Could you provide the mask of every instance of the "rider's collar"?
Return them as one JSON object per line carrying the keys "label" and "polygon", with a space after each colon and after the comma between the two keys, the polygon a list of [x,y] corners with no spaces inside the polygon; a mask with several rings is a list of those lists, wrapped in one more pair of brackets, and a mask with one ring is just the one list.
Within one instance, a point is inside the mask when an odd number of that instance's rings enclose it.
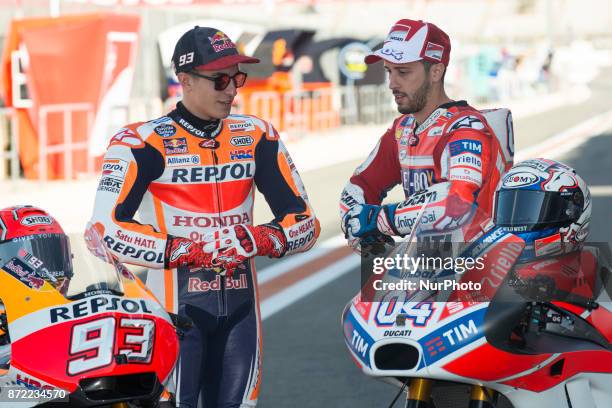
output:
{"label": "rider's collar", "polygon": [[167,115],[170,117],[188,132],[197,137],[215,138],[220,132],[222,127],[222,121],[218,119],[212,120],[205,120],[200,118],[189,112],[182,102],[178,102],[175,109]]}
{"label": "rider's collar", "polygon": [[468,106],[467,101],[463,100],[460,100],[456,101],[451,101],[443,104],[438,107],[438,109],[441,108],[448,109],[455,106],[460,107]]}
{"label": "rider's collar", "polygon": [[468,106],[466,100],[462,100],[458,101],[451,101],[443,104],[439,106],[424,120],[422,124],[418,125],[415,131],[417,135],[421,133],[427,129],[433,124],[452,107],[459,107]]}

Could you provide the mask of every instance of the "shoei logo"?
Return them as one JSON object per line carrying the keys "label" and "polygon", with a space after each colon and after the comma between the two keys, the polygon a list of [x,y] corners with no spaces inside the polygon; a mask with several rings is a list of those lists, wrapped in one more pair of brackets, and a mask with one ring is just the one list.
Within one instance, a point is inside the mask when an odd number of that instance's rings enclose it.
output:
{"label": "shoei logo", "polygon": [[46,225],[50,225],[53,223],[53,219],[47,216],[43,216],[39,215],[41,216],[27,216],[22,219],[20,223],[25,226]]}
{"label": "shoei logo", "polygon": [[530,173],[524,172],[517,173],[510,174],[505,177],[503,181],[503,186],[512,188],[526,186],[536,183],[540,179],[535,175]]}
{"label": "shoei logo", "polygon": [[251,145],[254,141],[253,137],[247,136],[235,136],[230,139],[230,143],[235,146],[239,147],[243,146],[247,146]]}

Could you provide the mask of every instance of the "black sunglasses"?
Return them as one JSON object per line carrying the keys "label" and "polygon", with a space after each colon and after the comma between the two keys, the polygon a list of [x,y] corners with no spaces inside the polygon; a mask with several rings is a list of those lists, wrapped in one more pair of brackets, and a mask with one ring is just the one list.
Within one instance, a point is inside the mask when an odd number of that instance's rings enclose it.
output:
{"label": "black sunglasses", "polygon": [[243,72],[239,71],[231,77],[229,74],[223,73],[213,76],[208,76],[198,73],[194,71],[190,71],[189,74],[201,78],[207,79],[214,82],[214,89],[218,91],[225,90],[229,85],[231,80],[233,80],[235,87],[238,88],[242,87],[245,83],[247,78],[247,74]]}

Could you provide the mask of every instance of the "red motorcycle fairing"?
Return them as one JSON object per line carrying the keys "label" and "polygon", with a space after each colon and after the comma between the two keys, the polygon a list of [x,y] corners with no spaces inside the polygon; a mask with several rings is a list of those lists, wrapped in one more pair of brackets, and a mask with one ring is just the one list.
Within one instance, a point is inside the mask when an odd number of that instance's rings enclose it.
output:
{"label": "red motorcycle fairing", "polygon": [[[559,385],[583,375],[609,375],[612,371],[612,352],[605,347],[612,335],[611,310],[605,304],[594,310],[565,302],[549,301],[550,307],[573,314],[577,330],[586,333],[582,338],[544,333],[548,337],[544,343],[536,344],[536,348],[523,350],[518,347],[514,350],[499,347],[494,336],[489,336],[494,325],[504,335],[512,335],[513,323],[506,320],[507,314],[488,314],[496,302],[502,313],[510,305],[521,311],[522,300],[515,298],[498,301],[497,295],[502,288],[509,286],[507,279],[519,257],[524,246],[520,238],[500,230],[493,230],[481,239],[486,245],[477,245],[473,255],[485,255],[487,267],[483,271],[468,270],[457,281],[474,281],[482,283],[482,290],[454,292],[445,302],[411,302],[405,293],[389,291],[378,304],[361,301],[359,293],[345,308],[342,318],[345,340],[350,355],[363,372],[370,376],[391,378],[400,377],[424,378],[488,386],[500,391],[513,390],[520,395],[514,399],[529,398],[520,392],[543,392],[556,389],[542,398],[548,401],[556,401]],[[570,341],[575,341],[577,345],[573,349]],[[562,345],[554,344],[564,338]],[[425,313],[427,318],[418,320]],[[388,348],[390,352],[380,353]]]}
{"label": "red motorcycle fairing", "polygon": [[161,384],[165,383],[174,367],[178,353],[178,343],[174,327],[157,302],[150,299],[126,298],[109,295],[100,295],[36,311],[25,319],[18,319],[10,324],[12,343],[12,367],[54,386],[74,393],[83,379],[151,372],[156,373]]}

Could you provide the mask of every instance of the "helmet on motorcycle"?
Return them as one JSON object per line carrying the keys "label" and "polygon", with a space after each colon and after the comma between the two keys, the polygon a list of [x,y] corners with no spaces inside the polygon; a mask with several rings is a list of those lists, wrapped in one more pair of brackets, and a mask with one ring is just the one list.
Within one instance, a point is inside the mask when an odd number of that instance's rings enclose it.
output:
{"label": "helmet on motorcycle", "polygon": [[31,288],[40,289],[46,281],[63,294],[65,293],[73,273],[69,239],[57,221],[44,210],[31,206],[15,206],[0,210],[0,267],[21,282]]}
{"label": "helmet on motorcycle", "polygon": [[525,239],[526,245],[520,260],[525,261],[535,258],[564,254],[580,249],[588,234],[591,211],[591,199],[589,190],[583,179],[576,174],[575,170],[557,161],[545,159],[533,159],[518,163],[509,170],[499,183],[495,195],[494,224]]}

